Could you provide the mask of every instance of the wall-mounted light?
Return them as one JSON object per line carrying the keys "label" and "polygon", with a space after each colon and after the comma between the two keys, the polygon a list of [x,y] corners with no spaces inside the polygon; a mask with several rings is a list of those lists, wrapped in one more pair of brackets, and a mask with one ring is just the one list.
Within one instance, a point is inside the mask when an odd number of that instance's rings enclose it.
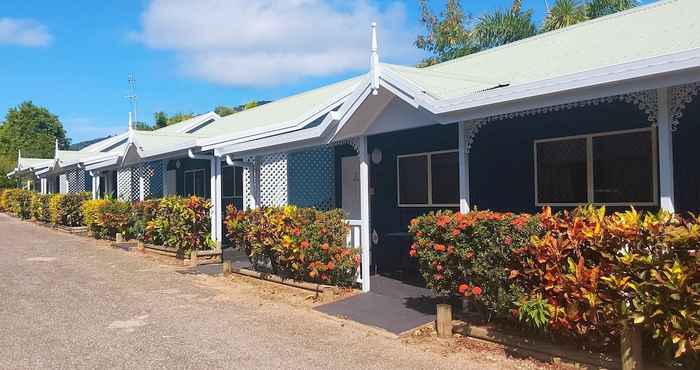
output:
{"label": "wall-mounted light", "polygon": [[181,162],[180,160],[176,160],[175,165],[176,169],[179,169],[181,166]]}
{"label": "wall-mounted light", "polygon": [[381,150],[377,148],[376,148],[372,150],[371,155],[371,160],[374,165],[381,163],[383,154]]}

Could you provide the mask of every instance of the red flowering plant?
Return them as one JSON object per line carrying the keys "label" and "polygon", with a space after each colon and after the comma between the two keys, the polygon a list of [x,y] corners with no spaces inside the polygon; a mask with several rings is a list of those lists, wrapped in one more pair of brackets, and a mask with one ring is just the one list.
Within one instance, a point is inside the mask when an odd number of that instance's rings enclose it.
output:
{"label": "red flowering plant", "polygon": [[357,250],[346,246],[346,239],[349,229],[341,210],[323,211],[307,208],[299,208],[292,206],[283,207],[265,207],[241,212],[229,206],[226,222],[229,237],[235,245],[244,247],[255,268],[264,270],[268,265],[272,272],[285,278],[337,285],[351,285],[354,281],[359,261],[359,254]]}
{"label": "red flowering plant", "polygon": [[162,242],[163,246],[178,249],[178,256],[188,256],[192,250],[212,249],[213,245],[211,238],[211,221],[210,214],[211,202],[194,196],[189,198],[171,197],[162,198],[159,202],[155,216],[147,223],[145,231],[146,239]]}
{"label": "red flowering plant", "polygon": [[505,214],[486,211],[475,211],[464,214],[447,211],[440,211],[422,216],[412,220],[409,229],[413,236],[414,242],[409,253],[413,256],[417,257],[420,271],[429,286],[438,294],[444,296],[457,295],[471,297],[489,314],[504,315],[509,314],[520,292],[509,280],[511,253],[513,249],[527,244],[531,236],[540,230],[538,219],[525,215]]}

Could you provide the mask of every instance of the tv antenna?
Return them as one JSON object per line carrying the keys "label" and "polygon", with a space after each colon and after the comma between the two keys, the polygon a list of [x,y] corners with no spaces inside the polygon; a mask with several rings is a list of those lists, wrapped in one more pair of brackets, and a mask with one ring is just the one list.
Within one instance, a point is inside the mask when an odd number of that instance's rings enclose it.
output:
{"label": "tv antenna", "polygon": [[131,105],[132,118],[134,122],[137,122],[136,114],[137,108],[137,97],[135,91],[135,82],[136,82],[134,74],[129,74],[128,77],[129,91],[129,95],[125,96],[129,101]]}

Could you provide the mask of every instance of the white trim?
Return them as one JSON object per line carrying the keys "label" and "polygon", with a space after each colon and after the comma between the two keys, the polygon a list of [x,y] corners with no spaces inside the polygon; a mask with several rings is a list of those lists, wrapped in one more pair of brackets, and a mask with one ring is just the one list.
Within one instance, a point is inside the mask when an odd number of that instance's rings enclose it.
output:
{"label": "white trim", "polygon": [[[453,208],[460,207],[460,203],[451,204],[447,203],[448,204],[433,203],[432,198],[432,156],[435,155],[450,153],[457,153],[459,158],[459,150],[452,149],[448,150],[445,150],[426,152],[406,154],[396,156],[397,182],[397,206],[401,208],[423,208],[446,207]],[[428,192],[427,197],[427,203],[421,204],[402,204],[400,198],[400,171],[399,163],[400,159],[410,157],[420,157],[425,155],[427,158],[427,174],[428,178],[427,189]]]}
{"label": "white trim", "polygon": [[[187,194],[187,186],[186,177],[188,173],[193,173],[202,172],[203,174],[204,181],[206,181],[206,171],[207,170],[199,168],[201,169],[184,170],[183,173],[183,192],[184,196],[193,196],[191,195],[198,196],[204,198],[206,197],[206,187],[204,190],[204,194],[201,195],[195,194]],[[196,175],[193,175],[193,182],[192,180],[193,191],[196,193]],[[204,182],[203,185],[205,184]]]}
{"label": "white trim", "polygon": [[673,132],[674,126],[672,120],[672,116],[669,105],[669,89],[666,88],[657,90],[658,104],[658,113],[657,117],[658,135],[658,158],[659,164],[658,169],[660,173],[659,178],[660,207],[670,212],[675,212],[673,148]]}
{"label": "white trim", "polygon": [[[658,156],[656,131],[655,126],[642,128],[597,133],[567,136],[553,138],[539,139],[533,141],[533,152],[535,205],[539,207],[549,206],[560,207],[573,207],[588,204],[612,206],[656,206],[659,204],[658,181]],[[595,202],[594,176],[593,141],[594,137],[600,137],[629,134],[640,132],[650,132],[652,163],[652,195],[654,199],[652,202],[637,201],[631,202]],[[539,198],[538,169],[538,157],[537,144],[542,143],[572,140],[585,139],[586,143],[587,193],[587,202],[577,203],[540,202]]]}
{"label": "white trim", "polygon": [[469,155],[467,151],[466,138],[466,130],[464,122],[458,122],[458,135],[459,175],[460,210],[461,213],[469,212],[470,207],[469,161]]}
{"label": "white trim", "polygon": [[367,143],[367,136],[362,136],[358,141],[358,146],[360,161],[360,192],[361,214],[361,262],[362,292],[369,292],[371,279],[370,277],[371,251],[371,241],[370,222],[371,212],[370,207],[371,203],[370,200],[369,159]]}

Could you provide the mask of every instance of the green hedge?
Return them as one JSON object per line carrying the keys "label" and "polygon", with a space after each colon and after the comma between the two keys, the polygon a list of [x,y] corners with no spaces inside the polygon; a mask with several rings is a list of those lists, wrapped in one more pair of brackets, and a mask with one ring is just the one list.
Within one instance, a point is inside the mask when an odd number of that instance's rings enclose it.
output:
{"label": "green hedge", "polygon": [[13,188],[9,189],[5,189],[0,196],[0,206],[3,210],[23,219],[29,219],[32,215],[31,209],[33,192],[25,189],[17,188]]}
{"label": "green hedge", "polygon": [[272,272],[283,277],[320,283],[348,286],[354,283],[360,259],[357,249],[346,247],[346,239],[349,229],[342,210],[324,212],[313,209],[290,207],[266,207],[240,212],[230,205],[225,222],[228,232],[228,236],[235,245],[244,247],[255,268],[264,268],[263,265],[268,265]]}
{"label": "green hedge", "polygon": [[193,250],[213,249],[214,244],[211,238],[211,221],[210,216],[211,202],[194,196],[189,198],[173,197],[167,197],[160,200],[156,210],[143,211],[142,216],[150,220],[146,221],[144,233],[146,241],[177,249],[180,256],[187,256]]}
{"label": "green hedge", "polygon": [[605,208],[583,207],[574,211],[553,214],[549,208],[536,215],[517,215],[481,211],[464,214],[449,212],[433,213],[413,219],[409,228],[415,240],[410,253],[417,257],[422,275],[437,294],[467,296],[489,316],[518,323],[525,328],[560,337],[567,337],[590,346],[616,346],[623,322],[640,327],[646,334],[646,342],[655,343],[654,357],[664,355],[687,365],[697,363],[700,346],[700,258],[695,252],[700,248],[700,217],[684,218],[664,212],[640,214],[634,210],[606,215]]}

